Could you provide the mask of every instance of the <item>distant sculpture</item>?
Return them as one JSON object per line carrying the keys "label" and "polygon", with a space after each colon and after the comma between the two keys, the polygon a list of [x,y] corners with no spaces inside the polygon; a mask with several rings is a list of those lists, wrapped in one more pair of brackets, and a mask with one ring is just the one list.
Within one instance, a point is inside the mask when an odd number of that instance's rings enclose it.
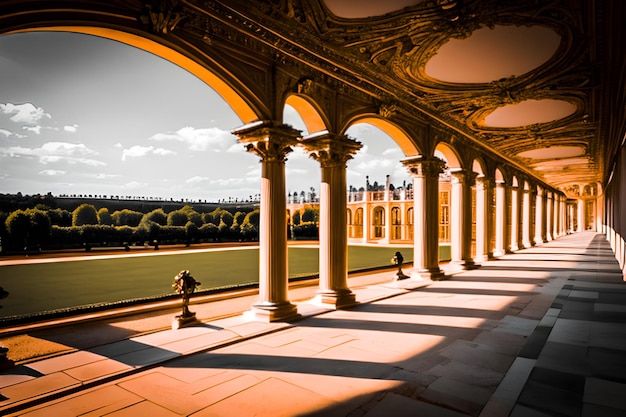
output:
{"label": "distant sculpture", "polygon": [[193,278],[188,270],[182,270],[175,276],[173,285],[172,286],[178,294],[181,294],[182,298],[182,314],[175,317],[177,325],[172,327],[179,327],[186,322],[195,321],[195,313],[189,310],[189,299],[191,294],[194,293],[197,286],[202,284]]}
{"label": "distant sculpture", "polygon": [[402,270],[402,265],[404,261],[404,259],[402,255],[399,251],[397,251],[394,256],[391,260],[392,264],[397,265],[398,267],[398,271],[396,275],[396,279],[399,280],[409,278],[409,276],[405,275]]}

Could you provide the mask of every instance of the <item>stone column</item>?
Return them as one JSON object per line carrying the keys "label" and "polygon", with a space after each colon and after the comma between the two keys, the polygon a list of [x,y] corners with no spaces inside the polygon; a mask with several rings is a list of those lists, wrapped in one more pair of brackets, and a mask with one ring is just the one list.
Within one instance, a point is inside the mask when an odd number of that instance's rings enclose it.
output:
{"label": "stone column", "polygon": [[544,190],[538,187],[536,196],[535,213],[535,225],[534,244],[540,244],[544,241],[542,236],[543,224],[543,196]]}
{"label": "stone column", "polygon": [[413,269],[411,273],[411,279],[420,279],[440,280],[445,277],[439,267],[438,223],[439,215],[439,203],[438,186],[439,174],[443,172],[446,163],[437,158],[425,159],[422,155],[402,160],[403,165],[407,168],[413,177],[414,205],[414,242]]}
{"label": "stone column", "polygon": [[583,199],[579,198],[578,201],[578,224],[577,231],[580,232],[585,231],[586,227],[585,223],[586,219],[586,201]]}
{"label": "stone column", "polygon": [[285,163],[287,154],[292,151],[292,146],[297,144],[300,132],[288,126],[269,121],[258,121],[232,131],[249,152],[254,153],[260,157],[262,170],[261,187],[259,236],[260,257],[259,262],[259,299],[244,315],[249,318],[267,322],[292,320],[298,318],[297,307],[288,301],[287,228],[285,175]]}
{"label": "stone column", "polygon": [[502,256],[505,252],[505,230],[507,225],[506,212],[506,189],[504,181],[496,181],[495,186],[496,207],[495,220],[495,246],[493,256]]}
{"label": "stone column", "polygon": [[476,267],[471,255],[471,230],[472,226],[471,211],[471,186],[475,175],[473,172],[469,173],[464,170],[451,171],[451,207],[450,211],[451,225],[451,264],[461,269],[475,269]]}
{"label": "stone column", "polygon": [[515,251],[519,250],[519,243],[520,239],[519,226],[520,221],[519,186],[511,186],[511,214],[510,245],[510,250]]}
{"label": "stone column", "polygon": [[553,218],[553,203],[554,193],[550,192],[546,192],[546,241],[551,241],[553,238],[552,228]]}
{"label": "stone column", "polygon": [[493,232],[492,227],[492,212],[491,208],[492,198],[492,192],[493,188],[491,179],[484,176],[476,178],[476,256],[475,261],[480,262],[485,261],[494,256],[491,250],[491,237]]}
{"label": "stone column", "polygon": [[349,288],[347,282],[347,256],[348,250],[346,209],[347,205],[346,192],[346,162],[362,147],[361,143],[341,135],[333,135],[326,132],[303,138],[302,143],[312,158],[319,162],[321,167],[319,238],[319,288],[313,302],[319,305],[332,308],[340,308],[356,304],[355,295]]}
{"label": "stone column", "polygon": [[530,204],[531,192],[528,188],[523,190],[522,211],[522,244],[524,248],[528,248],[532,246],[530,239],[531,217],[531,209]]}

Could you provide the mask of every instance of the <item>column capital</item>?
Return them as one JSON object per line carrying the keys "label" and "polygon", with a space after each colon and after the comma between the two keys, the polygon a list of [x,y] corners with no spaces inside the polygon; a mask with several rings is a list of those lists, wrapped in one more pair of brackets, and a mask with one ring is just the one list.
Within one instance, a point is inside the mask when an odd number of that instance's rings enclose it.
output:
{"label": "column capital", "polygon": [[298,145],[301,132],[288,125],[273,121],[257,121],[233,130],[231,133],[237,136],[239,142],[245,145],[247,151],[257,154],[264,161],[270,162],[272,161],[285,162],[287,154],[292,151],[292,146]]}
{"label": "column capital", "polygon": [[444,161],[436,157],[430,158],[425,158],[421,155],[413,157],[406,158],[400,161],[408,170],[411,175],[415,177],[437,177],[444,172],[446,165]]}
{"label": "column capital", "polygon": [[332,134],[327,131],[323,131],[315,134],[304,137],[300,143],[309,154],[311,158],[319,162],[322,167],[340,166],[345,167],[348,160],[352,159],[354,154],[362,148],[362,143],[345,135]]}
{"label": "column capital", "polygon": [[452,183],[463,184],[468,183],[466,184],[472,185],[476,178],[477,174],[463,169],[450,170],[451,180]]}
{"label": "column capital", "polygon": [[477,176],[475,180],[477,188],[482,189],[484,189],[493,188],[495,182],[492,178],[482,175],[481,176]]}

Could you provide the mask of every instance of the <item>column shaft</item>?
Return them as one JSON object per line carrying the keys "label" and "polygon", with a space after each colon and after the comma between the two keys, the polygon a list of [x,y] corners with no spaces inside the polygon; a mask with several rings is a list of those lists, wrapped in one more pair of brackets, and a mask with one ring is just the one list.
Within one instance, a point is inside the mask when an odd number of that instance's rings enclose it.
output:
{"label": "column shaft", "polygon": [[543,200],[544,202],[543,195],[544,191],[539,189],[536,194],[535,215],[535,231],[534,240],[535,244],[540,244],[544,242],[543,235],[543,229],[544,231],[543,224]]}
{"label": "column shaft", "polygon": [[473,173],[468,173],[463,170],[451,171],[451,208],[450,212],[451,224],[451,263],[462,269],[474,269],[476,266],[471,255],[471,229],[472,225],[471,212],[471,184],[473,180]]}
{"label": "column shaft", "polygon": [[505,252],[505,240],[506,218],[506,190],[504,182],[500,181],[496,181],[495,193],[496,201],[495,226],[495,241],[494,256],[502,256]]}
{"label": "column shaft", "polygon": [[522,214],[522,244],[524,248],[528,248],[532,246],[530,240],[531,217],[530,196],[530,190],[523,189]]}
{"label": "column shaft", "polygon": [[510,247],[511,251],[515,251],[519,250],[519,226],[520,220],[519,215],[520,211],[519,196],[519,187],[511,187],[511,230],[511,236]]}
{"label": "column shaft", "polygon": [[286,321],[298,318],[297,307],[288,301],[287,230],[287,221],[285,175],[285,160],[293,145],[298,142],[299,131],[286,126],[270,122],[257,122],[232,131],[246,147],[248,151],[256,154],[261,157],[261,165],[262,171],[261,186],[259,237],[259,299],[245,315],[251,319],[263,321]]}
{"label": "column shaft", "polygon": [[414,249],[412,278],[439,280],[444,277],[439,267],[438,224],[438,215],[439,205],[438,186],[439,174],[443,172],[444,162],[438,159],[425,159],[421,157],[409,158],[402,161],[413,176],[414,204]]}
{"label": "column shaft", "polygon": [[332,308],[340,308],[356,304],[355,294],[349,289],[347,282],[347,259],[348,245],[347,232],[346,163],[361,147],[360,143],[344,136],[334,135],[326,133],[304,138],[302,143],[309,153],[311,157],[319,162],[321,167],[319,238],[320,245],[319,260],[319,288],[316,297],[312,300],[316,304]]}

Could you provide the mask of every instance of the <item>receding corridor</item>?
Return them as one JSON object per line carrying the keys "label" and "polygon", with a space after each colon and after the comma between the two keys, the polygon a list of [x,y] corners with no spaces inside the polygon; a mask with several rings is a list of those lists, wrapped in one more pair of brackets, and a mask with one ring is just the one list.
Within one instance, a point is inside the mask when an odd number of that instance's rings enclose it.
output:
{"label": "receding corridor", "polygon": [[163,331],[68,354],[19,365],[0,374],[1,411],[10,415],[46,416],[227,415],[290,416],[300,415],[373,416],[427,415],[432,416],[615,416],[626,413],[625,387],[626,289],[621,270],[603,234],[585,232],[571,235],[484,263],[480,269],[458,273],[443,281],[434,281],[412,292],[389,284],[372,285],[354,289],[359,305],[350,309],[321,311],[306,303],[297,303],[303,319],[292,324],[248,322],[237,316],[175,331]]}

